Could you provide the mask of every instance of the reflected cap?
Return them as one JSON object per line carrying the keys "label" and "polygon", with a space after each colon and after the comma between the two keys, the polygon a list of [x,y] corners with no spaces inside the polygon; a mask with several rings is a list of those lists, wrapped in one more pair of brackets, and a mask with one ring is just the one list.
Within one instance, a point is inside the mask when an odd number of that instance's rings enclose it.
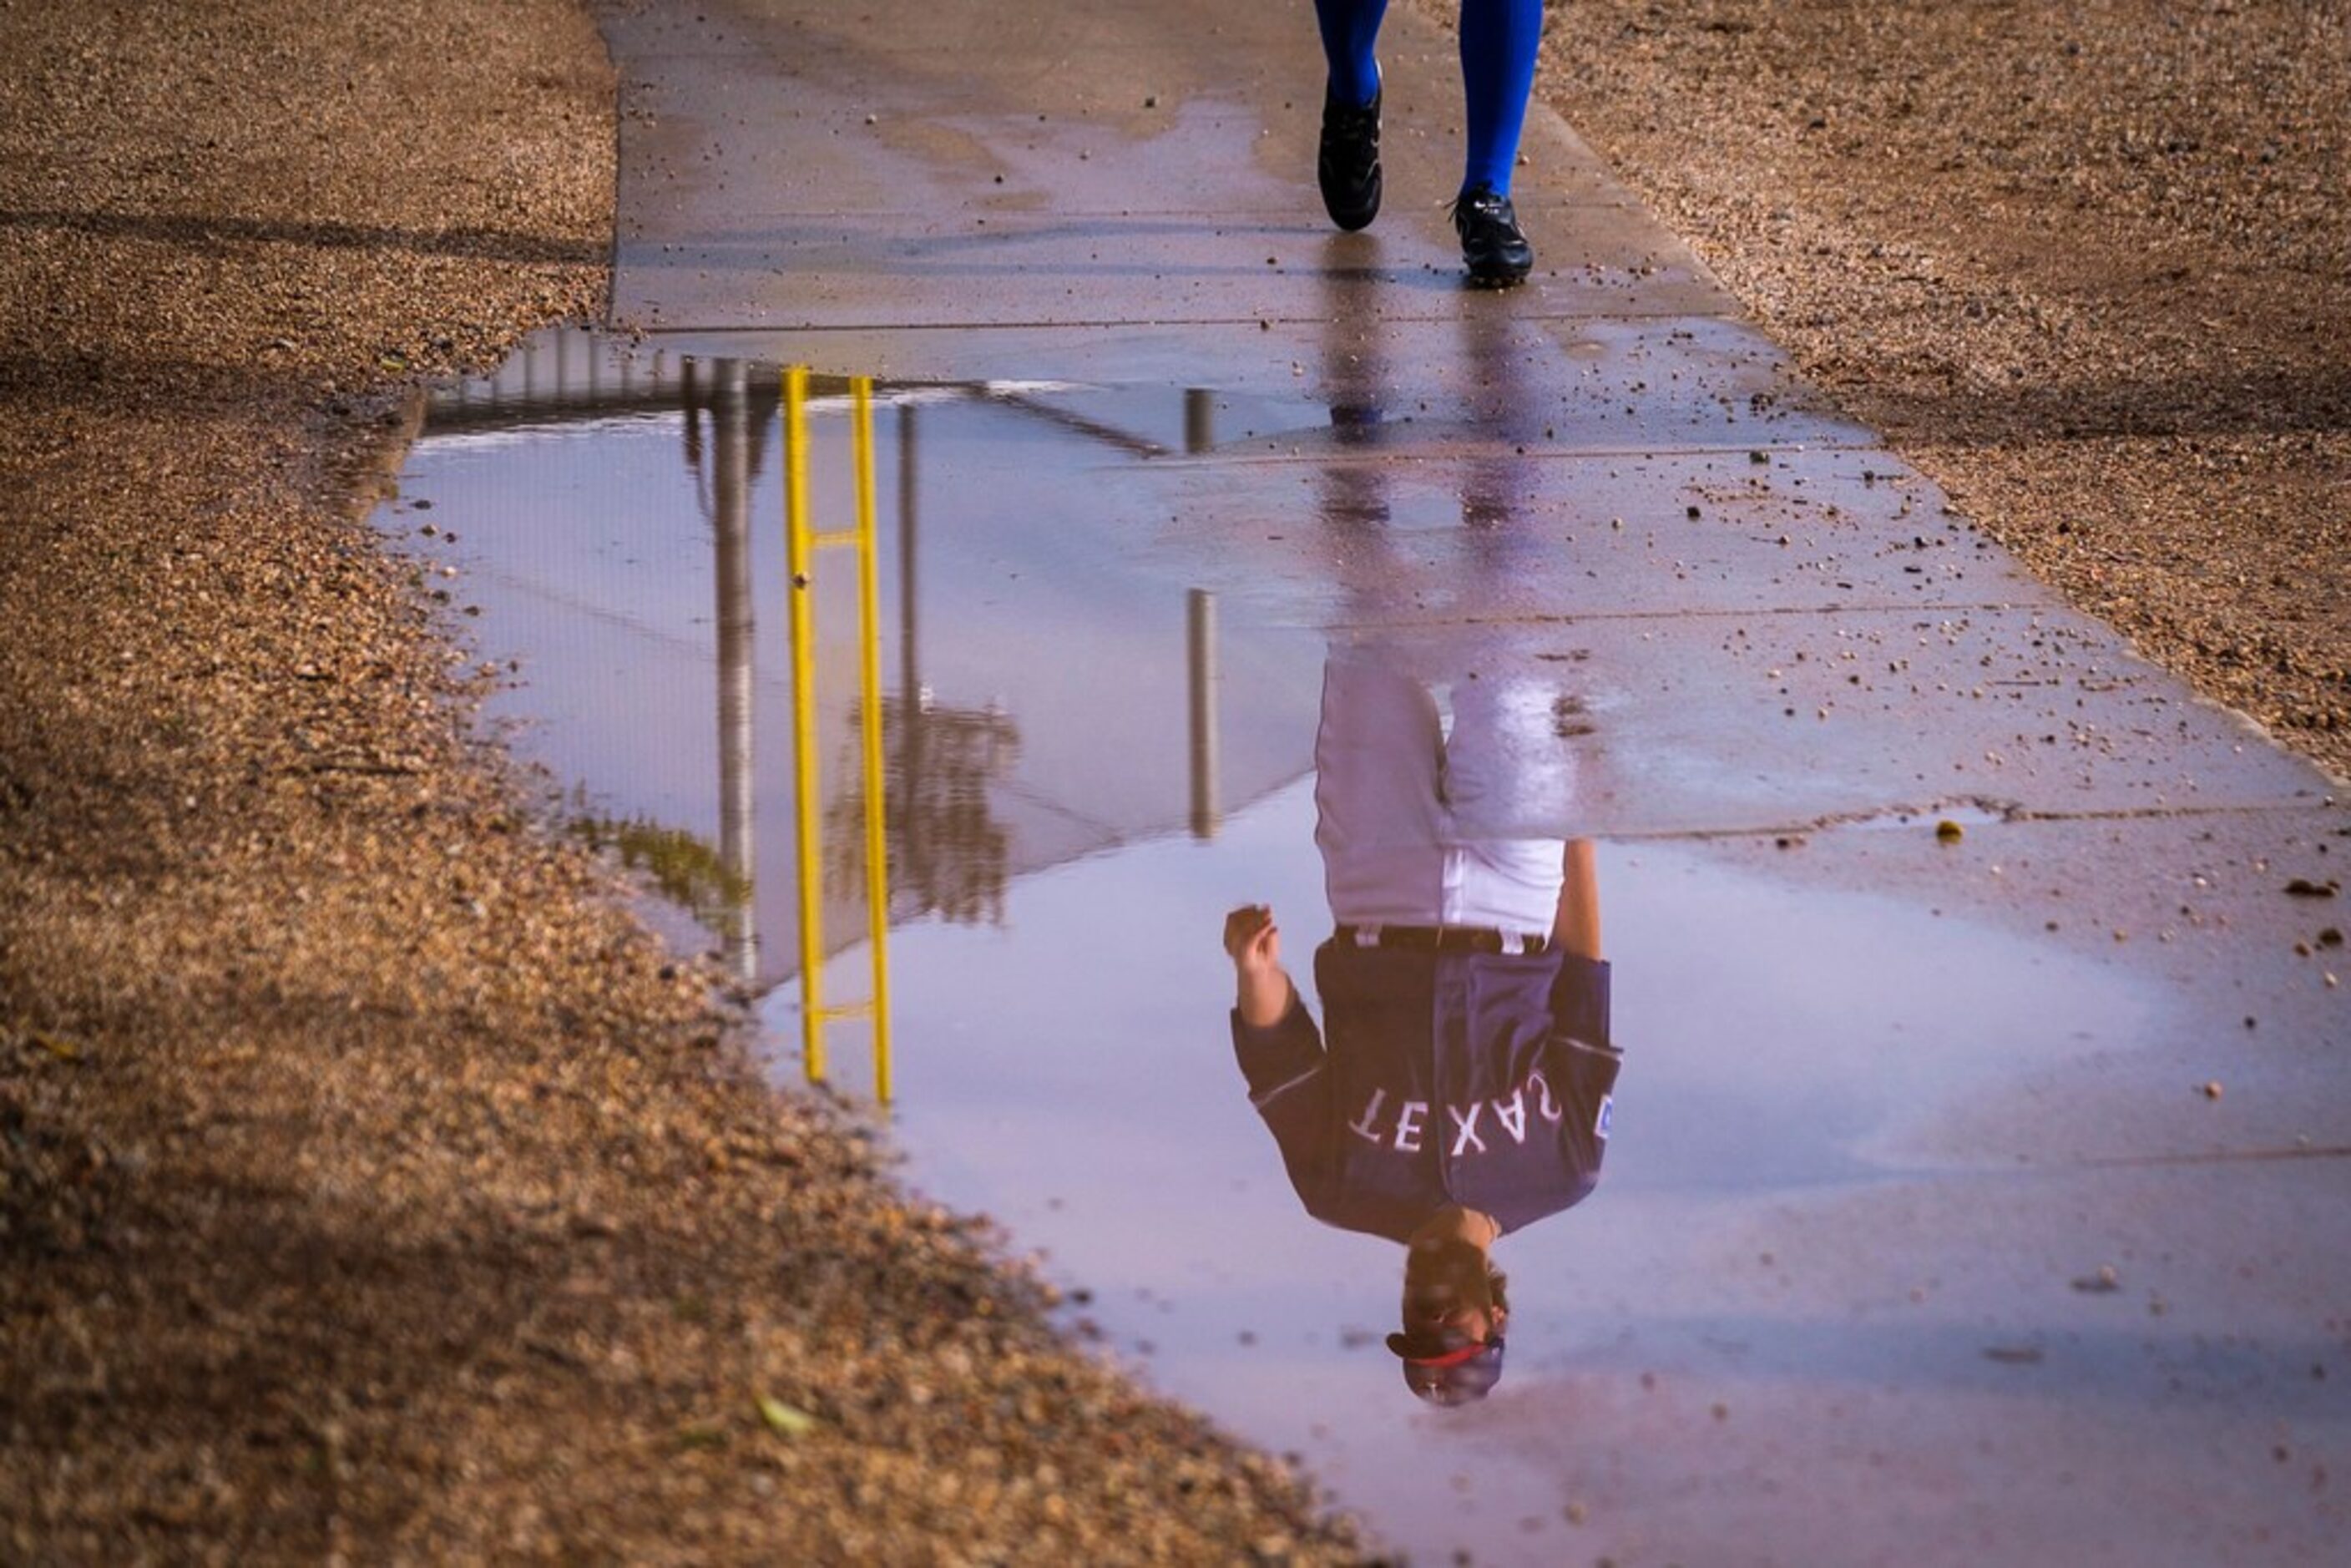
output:
{"label": "reflected cap", "polygon": [[1441,1406],[1456,1406],[1484,1398],[1502,1376],[1504,1341],[1498,1335],[1480,1343],[1458,1343],[1437,1335],[1395,1333],[1386,1335],[1386,1347],[1401,1360],[1405,1384],[1419,1398]]}

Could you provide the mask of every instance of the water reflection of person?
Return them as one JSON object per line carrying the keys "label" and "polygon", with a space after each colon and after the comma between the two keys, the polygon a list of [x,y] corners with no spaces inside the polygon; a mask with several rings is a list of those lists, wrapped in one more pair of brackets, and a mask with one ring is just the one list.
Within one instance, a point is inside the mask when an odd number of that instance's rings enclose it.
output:
{"label": "water reflection of person", "polygon": [[1573,796],[1573,760],[1559,737],[1557,695],[1538,683],[1486,676],[1452,682],[1449,736],[1430,687],[1381,659],[1349,652],[1328,664],[1316,746],[1318,831],[1335,933],[1316,949],[1314,977],[1326,1018],[1319,1029],[1281,963],[1280,929],[1268,905],[1244,905],[1227,915],[1224,941],[1238,977],[1231,1034],[1252,1101],[1275,1137],[1292,1184],[1309,1213],[1331,1225],[1386,1237],[1407,1246],[1400,1333],[1387,1338],[1415,1394],[1442,1405],[1484,1397],[1499,1377],[1510,1304],[1490,1252],[1497,1239],[1582,1201],[1598,1181],[1621,1055],[1609,1041],[1609,967],[1601,957],[1598,898],[1592,841],[1531,835],[1534,825],[1564,821]]}

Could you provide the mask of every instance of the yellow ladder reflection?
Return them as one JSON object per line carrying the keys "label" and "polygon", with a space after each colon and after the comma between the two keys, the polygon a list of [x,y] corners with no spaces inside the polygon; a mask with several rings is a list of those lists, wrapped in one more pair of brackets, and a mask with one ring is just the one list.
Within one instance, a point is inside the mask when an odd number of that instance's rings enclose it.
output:
{"label": "yellow ladder reflection", "polygon": [[[876,1098],[886,1105],[892,1097],[886,937],[889,903],[884,822],[878,577],[875,561],[875,500],[871,377],[851,379],[855,524],[852,528],[820,532],[812,527],[809,499],[808,370],[793,366],[784,373],[787,522],[793,685],[804,1070],[810,1082],[825,1079],[824,1025],[838,1019],[871,1017]],[[822,1001],[821,838],[814,653],[813,559],[818,549],[846,545],[856,551],[859,571],[859,638],[862,653],[860,706],[872,998],[865,1002],[827,1007]]]}

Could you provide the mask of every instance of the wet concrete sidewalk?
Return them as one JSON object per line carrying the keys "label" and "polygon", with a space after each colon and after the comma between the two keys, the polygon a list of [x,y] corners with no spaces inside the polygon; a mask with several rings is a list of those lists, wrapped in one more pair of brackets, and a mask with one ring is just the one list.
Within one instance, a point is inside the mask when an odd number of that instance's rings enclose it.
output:
{"label": "wet concrete sidewalk", "polygon": [[[715,486],[673,536],[643,531],[656,507],[600,480],[528,478],[489,503],[427,439],[406,494],[501,515],[559,491],[571,542],[471,538],[490,648],[518,660],[540,758],[650,820],[740,793],[723,855],[760,894],[729,950],[757,989],[793,974],[787,830],[750,802],[748,712],[789,689],[783,639],[742,641],[782,579],[726,531],[774,486],[775,366],[811,366],[837,456],[844,375],[878,377],[897,543],[892,682],[959,763],[965,870],[893,916],[904,1145],[915,1179],[956,1203],[984,1203],[1095,1296],[1087,1316],[1147,1376],[1269,1447],[1296,1449],[1382,1537],[1422,1557],[1553,1561],[2320,1562],[2342,1536],[2351,1444],[2351,1013],[2336,983],[2351,821],[2326,779],[2153,669],[2026,577],[1896,458],[1812,397],[1683,246],[1627,199],[1564,125],[1536,111],[1517,191],[1539,267],[1510,294],[1465,290],[1444,205],[1457,182],[1458,93],[1448,39],[1399,9],[1386,28],[1387,212],[1363,235],[1331,233],[1311,186],[1321,64],[1302,6],[815,7],[737,3],[605,14],[624,89],[615,325],[644,335],[586,404],[708,417]],[[1321,1230],[1298,1209],[1232,1069],[1217,913],[1260,900],[1285,913],[1296,972],[1324,931],[1311,783],[1322,660],[1374,655],[1438,694],[1458,735],[1473,682],[1531,710],[1568,777],[1565,801],[1485,824],[1498,837],[1599,837],[1624,1075],[1606,1179],[1590,1203],[1502,1243],[1516,1284],[1510,1376],[1473,1408],[1416,1406],[1375,1337],[1394,1323],[1393,1247]],[[559,409],[580,376],[544,361],[438,410],[444,436]],[[707,787],[708,707],[665,699],[662,661],[704,692],[716,657],[737,782]],[[643,632],[626,656],[532,635],[534,602]],[[825,733],[854,720],[829,686]]]}

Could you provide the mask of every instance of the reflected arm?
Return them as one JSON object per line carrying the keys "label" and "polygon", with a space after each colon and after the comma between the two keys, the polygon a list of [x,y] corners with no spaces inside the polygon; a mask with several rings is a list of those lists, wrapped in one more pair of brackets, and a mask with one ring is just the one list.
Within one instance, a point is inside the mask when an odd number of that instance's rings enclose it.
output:
{"label": "reflected arm", "polygon": [[1573,956],[1597,961],[1602,957],[1601,922],[1594,843],[1590,839],[1575,839],[1566,842],[1562,853],[1563,880],[1556,909],[1552,932],[1553,945]]}
{"label": "reflected arm", "polygon": [[1259,971],[1241,970],[1237,975],[1236,1010],[1241,1019],[1254,1029],[1269,1029],[1280,1022],[1289,1011],[1296,994],[1294,985],[1286,971],[1277,967]]}
{"label": "reflected arm", "polygon": [[1237,1055],[1259,1110],[1318,1075],[1323,1061],[1322,1038],[1280,958],[1280,934],[1268,905],[1244,905],[1228,913],[1223,942],[1236,973],[1236,998],[1232,1015],[1232,1030]]}
{"label": "reflected arm", "polygon": [[1608,1138],[1612,1096],[1623,1060],[1610,1035],[1610,966],[1603,959],[1594,845],[1589,839],[1570,840],[1563,850],[1563,880],[1552,935],[1563,956],[1552,994],[1552,1030],[1547,1050],[1547,1082],[1564,1100],[1587,1194],[1597,1181]]}

